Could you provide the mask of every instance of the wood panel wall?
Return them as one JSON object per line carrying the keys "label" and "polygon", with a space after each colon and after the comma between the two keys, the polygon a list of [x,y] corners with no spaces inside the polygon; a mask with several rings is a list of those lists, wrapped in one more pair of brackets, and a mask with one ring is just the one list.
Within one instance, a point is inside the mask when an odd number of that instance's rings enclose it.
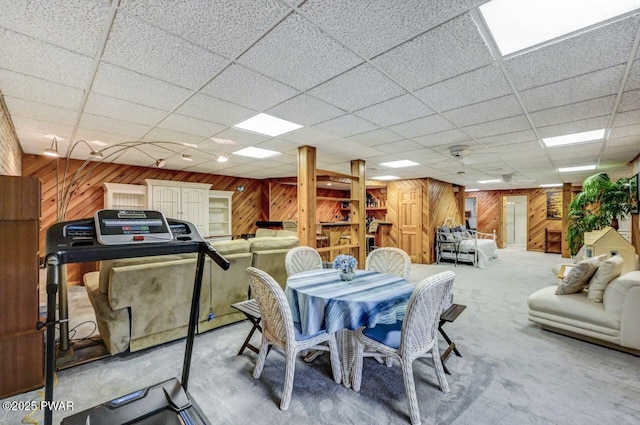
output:
{"label": "wood panel wall", "polygon": [[[537,189],[519,189],[495,191],[480,191],[467,193],[467,197],[475,197],[477,209],[477,227],[479,232],[492,233],[495,229],[499,242],[503,239],[501,223],[502,217],[502,197],[507,196],[527,196],[527,218],[528,222],[527,239],[527,250],[545,252],[545,229],[562,231],[562,220],[551,220],[546,218],[547,192],[558,192],[559,188],[539,188]],[[499,243],[500,249],[505,247]]]}
{"label": "wood panel wall", "polygon": [[[211,190],[224,190],[233,191],[233,236],[238,237],[244,233],[255,233],[255,222],[260,219],[261,209],[261,182],[258,180],[208,174],[177,171],[117,164],[101,163],[80,183],[70,205],[65,220],[71,220],[92,217],[95,211],[104,207],[102,183],[109,182],[131,184],[144,184],[144,179],[154,179],[206,183],[211,183]],[[60,184],[62,183],[63,173],[66,160],[59,160],[42,156],[24,154],[22,160],[23,176],[38,176],[42,182],[42,215],[40,237],[40,252],[44,253],[45,235],[46,229],[57,221],[56,206],[56,160],[60,167],[58,171]],[[68,280],[71,285],[80,282],[82,274],[90,270],[76,266],[68,268]],[[67,174],[68,178],[82,165],[82,161],[70,160]],[[244,192],[237,191],[238,186],[244,186]]]}

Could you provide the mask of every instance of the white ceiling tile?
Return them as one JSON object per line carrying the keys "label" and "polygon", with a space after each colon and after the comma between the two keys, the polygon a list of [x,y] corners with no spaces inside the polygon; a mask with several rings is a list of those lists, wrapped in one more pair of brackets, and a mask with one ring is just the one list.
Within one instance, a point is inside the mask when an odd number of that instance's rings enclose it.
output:
{"label": "white ceiling tile", "polygon": [[[260,143],[255,146],[265,149],[272,150],[279,152],[285,153],[293,151],[294,155],[297,155],[297,148],[302,145],[296,142],[282,139],[278,138],[274,138]],[[297,161],[296,157],[290,158],[288,156],[284,157],[291,159],[295,162]]]}
{"label": "white ceiling tile", "polygon": [[172,33],[181,36],[215,52],[230,58],[238,54],[288,13],[290,9],[281,2],[274,0],[228,0],[177,2],[173,0],[130,0],[119,7],[129,12]]}
{"label": "white ceiling tile", "polygon": [[152,126],[159,122],[167,113],[165,111],[134,103],[119,99],[101,95],[95,93],[91,93],[88,98],[84,111],[93,114],[125,121]]}
{"label": "white ceiling tile", "polygon": [[266,111],[269,114],[304,126],[308,126],[337,117],[344,114],[344,111],[306,94],[300,94]]}
{"label": "white ceiling tile", "polygon": [[433,146],[437,146],[445,144],[453,144],[470,140],[470,137],[461,131],[457,129],[453,129],[440,132],[426,135],[414,138],[413,140],[419,143],[424,146],[430,147]]}
{"label": "white ceiling tile", "polygon": [[453,125],[442,117],[437,115],[426,117],[389,127],[390,130],[407,138],[416,138],[427,134],[438,133],[453,128]]}
{"label": "white ceiling tile", "polygon": [[174,113],[170,115],[157,125],[158,128],[166,129],[201,137],[201,138],[208,137],[214,134],[218,133],[226,128],[225,126],[207,121],[197,119]]}
{"label": "white ceiling tile", "polygon": [[494,63],[487,66],[468,72],[416,91],[415,93],[429,105],[439,111],[444,111],[502,96],[511,93],[512,91],[501,69],[497,64]]}
{"label": "white ceiling tile", "polygon": [[136,18],[124,13],[118,13],[112,27],[103,55],[102,60],[176,85],[194,90],[198,89],[226,66],[228,60],[190,42],[184,40],[143,22]]}
{"label": "white ceiling tile", "polygon": [[630,125],[640,123],[640,109],[635,109],[637,110],[632,110],[616,114],[615,116],[615,120],[613,124],[615,127]]}
{"label": "white ceiling tile", "polygon": [[59,153],[65,151],[70,134],[72,133],[73,127],[56,123],[40,121],[34,119],[16,116],[12,119],[17,135],[20,140],[22,149],[25,153],[42,154],[43,150],[51,146],[51,139],[46,135],[55,135],[59,137],[58,144]]}
{"label": "white ceiling tile", "polygon": [[403,44],[373,59],[372,63],[377,66],[401,84],[410,90],[415,90],[486,65],[490,64],[494,59],[471,17],[468,13],[443,24],[430,31]]}
{"label": "white ceiling tile", "polygon": [[91,77],[90,73],[93,61],[90,57],[81,55],[11,31],[0,29],[0,56],[2,60],[2,68],[30,76],[81,89],[85,88]]}
{"label": "white ceiling tile", "polygon": [[540,127],[547,126],[569,121],[576,121],[588,118],[610,115],[612,113],[616,98],[614,95],[601,98],[595,99],[572,104],[531,113],[530,117],[536,127]]}
{"label": "white ceiling tile", "polygon": [[238,63],[245,65],[253,69],[259,69],[265,74],[277,80],[285,82],[300,90],[305,90],[317,85],[361,63],[362,59],[357,56],[328,36],[310,22],[298,14],[291,14],[280,24],[238,59]]}
{"label": "white ceiling tile", "polygon": [[203,88],[200,92],[249,108],[256,109],[262,111],[298,94],[296,90],[265,76],[238,65],[232,65],[224,70],[221,74]]}
{"label": "white ceiling tile", "polygon": [[639,15],[626,18],[573,37],[506,59],[505,66],[516,87],[521,90],[546,84],[622,63],[628,59],[640,19]]}
{"label": "white ceiling tile", "polygon": [[331,104],[349,111],[357,110],[399,95],[405,93],[402,88],[387,78],[373,67],[368,64],[363,64],[339,76],[320,85],[309,91],[309,93]]}
{"label": "white ceiling tile", "polygon": [[255,133],[250,132],[233,128],[229,128],[217,134],[213,137],[231,140],[235,142],[240,146],[232,150],[238,150],[246,146],[251,146],[269,139],[269,137]]}
{"label": "white ceiling tile", "polygon": [[315,146],[319,143],[337,138],[334,135],[308,127],[304,127],[293,132],[287,133],[277,137],[281,139],[294,142],[300,145],[313,145]]}
{"label": "white ceiling tile", "polygon": [[622,138],[630,136],[636,136],[640,135],[640,123],[637,124],[619,127],[614,127],[611,131],[610,135],[610,139]]}
{"label": "white ceiling tile", "polygon": [[355,112],[354,114],[359,116],[380,126],[388,126],[427,116],[433,115],[435,112],[411,94],[406,94]]}
{"label": "white ceiling tile", "polygon": [[547,153],[553,162],[574,157],[598,157],[601,151],[603,145],[602,141],[583,143],[576,145],[557,147],[547,149]]}
{"label": "white ceiling tile", "polygon": [[365,57],[371,57],[392,47],[467,10],[465,3],[461,0],[455,0],[444,2],[433,0],[426,1],[422,0],[380,0],[365,2],[345,0],[311,0],[303,3],[302,8],[303,13],[322,28]]}
{"label": "white ceiling tile", "polygon": [[525,107],[530,112],[578,102],[610,95],[617,93],[624,70],[624,66],[615,66],[554,83],[521,92],[521,98]]}
{"label": "white ceiling tile", "polygon": [[501,118],[505,118],[522,114],[522,108],[514,95],[509,95],[502,97],[482,102],[445,112],[442,115],[454,123],[459,126],[466,126],[476,124]]}
{"label": "white ceiling tile", "polygon": [[411,154],[405,157],[406,159],[410,159],[415,161],[415,151],[422,149],[424,147],[417,143],[410,140],[400,140],[402,141],[383,143],[373,147],[378,150],[388,153],[398,154],[409,153]]}
{"label": "white ceiling tile", "polygon": [[82,115],[80,122],[80,126],[87,129],[91,129],[108,133],[110,132],[124,136],[128,136],[132,139],[138,139],[144,136],[150,127],[134,123],[100,116],[91,114],[85,112]]}
{"label": "white ceiling tile", "polygon": [[[625,86],[625,90],[637,89],[640,88],[640,60],[635,60],[632,64],[632,66]],[[639,49],[637,55],[640,54],[640,49]]]}
{"label": "white ceiling tile", "polygon": [[[130,138],[122,135],[109,132],[105,132],[91,129],[80,126],[76,133],[76,138],[85,140],[90,143],[96,140],[112,145],[127,141],[134,140],[134,138]],[[100,150],[104,148],[103,146],[95,145],[95,150]]]}
{"label": "white ceiling tile", "polygon": [[538,128],[538,133],[541,138],[553,137],[557,136],[583,132],[605,128],[608,124],[609,118],[607,115],[602,117],[596,117],[577,121],[569,122]]}
{"label": "white ceiling tile", "polygon": [[531,128],[528,121],[524,115],[520,115],[514,117],[506,118],[474,125],[465,127],[463,129],[466,133],[473,137],[478,138],[486,137],[522,131]]}
{"label": "white ceiling tile", "polygon": [[80,104],[83,94],[82,90],[72,87],[63,85],[5,70],[0,68],[0,87],[4,96],[10,96],[48,105],[69,108],[73,108]]}
{"label": "white ceiling tile", "polygon": [[7,96],[5,99],[7,106],[11,112],[11,116],[14,118],[19,116],[45,122],[56,123],[71,126],[75,125],[76,115],[75,110],[52,106],[11,97]]}
{"label": "white ceiling tile", "polygon": [[192,92],[183,88],[131,71],[109,64],[101,63],[92,87],[92,92],[129,101],[135,103],[146,105],[158,109],[169,111],[186,99]]}
{"label": "white ceiling tile", "polygon": [[257,112],[228,102],[198,93],[196,93],[175,111],[180,114],[189,116],[226,125],[235,125],[257,114]]}
{"label": "white ceiling tile", "polygon": [[329,120],[313,126],[314,129],[334,135],[338,137],[346,137],[365,132],[371,131],[378,128],[378,127],[362,119],[350,114],[348,114],[340,117]]}
{"label": "white ceiling tile", "polygon": [[531,141],[509,144],[504,144],[497,147],[490,148],[496,155],[498,157],[503,160],[516,158],[525,154],[528,156],[542,156],[546,154],[537,140],[531,140]]}
{"label": "white ceiling tile", "polygon": [[399,140],[403,138],[403,137],[388,130],[384,129],[379,129],[349,137],[349,140],[362,144],[369,146],[373,146],[378,145],[384,143],[394,142]]}
{"label": "white ceiling tile", "polygon": [[102,35],[102,30],[108,18],[110,6],[108,1],[78,0],[65,0],[63,7],[58,2],[44,1],[5,1],[2,5],[2,13],[0,13],[0,26],[20,33],[85,55],[92,56],[96,54]]}
{"label": "white ceiling tile", "polygon": [[[627,91],[623,93],[620,103],[618,107],[618,112],[623,112],[636,109],[640,109],[640,90],[630,90],[632,91]],[[2,81],[1,73],[0,75],[0,81]]]}
{"label": "white ceiling tile", "polygon": [[346,165],[348,166],[351,160],[355,159],[354,153],[357,149],[358,154],[357,157],[360,158],[371,156],[383,155],[384,153],[377,149],[357,144],[352,142],[350,143],[343,139],[335,139],[321,143],[317,148],[317,153],[325,155],[329,154],[334,156],[336,158],[342,158]]}

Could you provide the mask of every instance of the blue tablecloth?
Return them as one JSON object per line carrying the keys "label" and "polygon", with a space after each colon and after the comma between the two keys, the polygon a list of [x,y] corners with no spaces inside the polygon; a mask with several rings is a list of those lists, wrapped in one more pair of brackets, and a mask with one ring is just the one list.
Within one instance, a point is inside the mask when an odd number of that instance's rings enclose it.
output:
{"label": "blue tablecloth", "polygon": [[294,322],[300,323],[303,334],[313,334],[324,328],[329,334],[344,329],[355,330],[362,326],[371,327],[381,323],[392,324],[404,317],[408,301],[415,286],[411,282],[394,275],[365,270],[356,270],[356,277],[351,281],[341,281],[338,270],[326,269],[319,269],[296,274],[288,278],[285,292],[291,308]]}

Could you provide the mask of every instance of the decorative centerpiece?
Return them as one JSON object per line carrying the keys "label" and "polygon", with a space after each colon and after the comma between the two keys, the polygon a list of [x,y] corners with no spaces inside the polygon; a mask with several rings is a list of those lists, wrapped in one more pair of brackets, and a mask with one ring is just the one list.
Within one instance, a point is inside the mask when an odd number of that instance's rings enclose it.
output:
{"label": "decorative centerpiece", "polygon": [[333,267],[340,272],[340,276],[343,281],[351,281],[355,276],[355,270],[357,266],[357,261],[354,257],[349,255],[341,254],[336,257],[333,262]]}

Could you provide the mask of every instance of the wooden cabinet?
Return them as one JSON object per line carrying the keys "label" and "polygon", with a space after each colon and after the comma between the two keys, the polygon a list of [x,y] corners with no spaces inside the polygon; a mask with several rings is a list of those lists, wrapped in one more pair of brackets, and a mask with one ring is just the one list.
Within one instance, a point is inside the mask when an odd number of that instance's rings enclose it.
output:
{"label": "wooden cabinet", "polygon": [[167,218],[171,218],[188,221],[192,223],[196,226],[203,237],[209,237],[209,192],[210,184],[146,179],[145,182],[148,188],[147,193],[147,204],[149,209],[161,211]]}
{"label": "wooden cabinet", "polygon": [[208,205],[209,223],[209,237],[215,239],[232,239],[232,201],[233,191],[228,191],[210,190],[209,193]]}
{"label": "wooden cabinet", "polygon": [[104,193],[104,209],[143,210],[147,208],[147,187],[142,185],[111,183],[103,183]]}
{"label": "wooden cabinet", "polygon": [[0,398],[6,397],[42,387],[44,383],[43,332],[36,330],[36,324],[39,320],[38,245],[41,209],[41,188],[39,179],[34,177],[0,176],[0,265],[0,311],[2,315],[0,322],[0,388]]}

